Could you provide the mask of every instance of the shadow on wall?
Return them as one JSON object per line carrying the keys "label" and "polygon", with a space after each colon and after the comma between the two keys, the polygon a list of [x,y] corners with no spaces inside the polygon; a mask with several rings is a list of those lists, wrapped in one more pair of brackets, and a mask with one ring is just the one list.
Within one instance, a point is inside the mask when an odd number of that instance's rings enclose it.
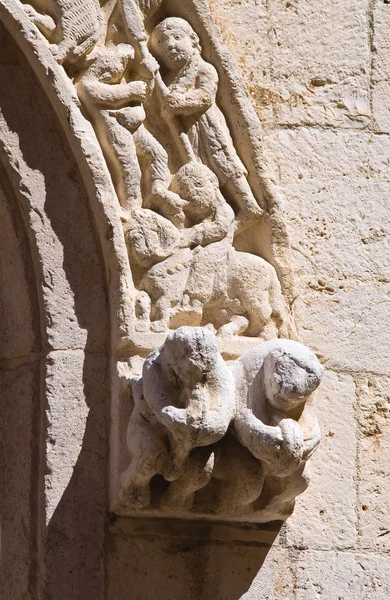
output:
{"label": "shadow on wall", "polygon": [[[106,461],[108,325],[108,310],[101,256],[78,169],[58,128],[54,113],[25,60],[11,41],[4,36],[1,40],[0,80],[9,82],[0,88],[0,108],[9,129],[17,134],[19,150],[15,161],[30,168],[31,189],[24,189],[24,203],[31,202],[30,243],[39,245],[41,256],[26,259],[27,284],[18,288],[18,303],[27,295],[36,298],[37,293],[49,316],[43,324],[46,336],[30,331],[29,325],[39,321],[38,305],[17,314],[14,321],[25,321],[22,338],[21,349],[13,349],[7,359],[18,356],[21,362],[15,370],[9,362],[0,372],[7,380],[7,436],[1,448],[8,464],[2,469],[2,522],[8,523],[8,533],[3,540],[3,555],[8,557],[2,594],[4,600],[40,597],[51,600],[237,600],[243,596],[258,573],[280,529],[281,523],[270,524],[259,530],[214,524],[133,519],[114,519],[106,528],[107,516]],[[4,315],[17,294],[0,297]],[[45,528],[42,503],[43,493],[50,518]],[[27,242],[14,248],[25,257],[29,251]],[[23,279],[21,275],[9,269],[8,276]],[[2,280],[0,288],[9,289],[7,280]],[[45,284],[39,283],[44,270]],[[46,440],[46,450],[38,445]],[[14,185],[21,186],[17,175]],[[45,451],[48,463],[44,466]]]}
{"label": "shadow on wall", "polygon": [[107,595],[108,600],[238,600],[244,595],[259,572],[283,523],[278,521],[260,526],[247,526],[237,527],[233,525],[200,521],[177,521],[160,519],[124,518],[114,518],[109,527],[106,538],[106,554],[108,582]]}
{"label": "shadow on wall", "polygon": [[[3,471],[6,481],[2,492],[6,514],[2,513],[2,520],[11,522],[23,520],[24,535],[3,540],[3,555],[17,556],[30,571],[22,577],[9,577],[0,594],[4,600],[39,597],[44,586],[43,597],[58,600],[96,600],[104,597],[104,569],[103,552],[104,530],[107,512],[105,467],[108,336],[108,310],[102,261],[78,168],[70,154],[67,143],[58,129],[56,117],[26,61],[10,38],[3,31],[1,38],[0,80],[8,83],[0,88],[0,109],[8,128],[16,155],[9,160],[14,166],[14,188],[22,188],[23,198],[11,198],[21,203],[25,218],[27,236],[30,240],[35,273],[26,292],[21,288],[20,297],[8,298],[1,294],[3,302],[24,303],[23,294],[38,295],[44,311],[42,340],[35,344],[37,377],[28,379],[16,392],[18,414],[7,418],[10,442],[5,446],[7,465]],[[43,465],[45,450],[43,446],[29,472],[18,473],[25,454],[21,440],[25,440],[27,455],[31,446],[46,445],[47,467]],[[45,529],[42,503],[37,501],[44,495],[50,519]],[[20,434],[23,415],[34,439]],[[26,356],[18,354],[22,364],[32,361],[31,350],[25,348]],[[12,439],[19,440],[19,456],[13,453]],[[27,178],[21,183],[18,170],[27,169]],[[16,499],[21,487],[25,505]],[[29,319],[36,322],[40,315],[37,310]],[[41,531],[35,531],[35,523],[41,523]],[[38,246],[40,255],[34,254],[34,246]],[[22,480],[11,485],[14,476]],[[34,412],[32,425],[27,417]],[[27,332],[31,324],[27,321],[24,326]],[[7,281],[1,281],[1,287],[7,286]],[[13,572],[19,572],[16,561]],[[18,252],[27,252],[19,245]],[[40,422],[46,431],[39,431]]]}

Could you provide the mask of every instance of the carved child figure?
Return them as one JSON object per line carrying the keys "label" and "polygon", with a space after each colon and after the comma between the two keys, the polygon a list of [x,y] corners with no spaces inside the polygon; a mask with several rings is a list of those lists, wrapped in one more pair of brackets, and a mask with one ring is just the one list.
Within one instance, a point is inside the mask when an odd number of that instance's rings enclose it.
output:
{"label": "carved child figure", "polygon": [[261,215],[262,211],[255,199],[246,177],[246,170],[235,149],[224,116],[217,106],[216,99],[218,84],[218,76],[214,67],[202,59],[198,37],[188,22],[181,18],[171,17],[162,21],[154,30],[150,39],[150,47],[159,60],[167,67],[166,86],[161,82],[164,87],[163,98],[164,113],[169,118],[179,118],[185,133],[187,133],[196,156],[217,175],[221,188],[240,206],[242,218]]}
{"label": "carved child figure", "polygon": [[234,394],[233,376],[224,362],[218,350],[215,338],[208,330],[195,327],[181,327],[169,335],[163,345],[150,354],[144,363],[142,377],[133,381],[133,393],[135,405],[128,427],[128,447],[132,457],[129,468],[122,475],[122,498],[134,505],[147,506],[150,501],[150,481],[154,475],[160,474],[168,481],[177,481],[177,485],[171,484],[168,500],[183,502],[197,490],[205,485],[211,476],[212,464],[211,450],[207,455],[192,450],[211,445],[225,435],[233,414]]}
{"label": "carved child figure", "polygon": [[[321,380],[323,368],[313,352],[297,342],[283,339],[269,341],[251,350],[232,363],[231,368],[234,375],[236,387],[236,410],[233,427],[238,440],[261,464],[261,470],[245,468],[252,463],[248,457],[243,457],[243,463],[237,462],[236,469],[229,467],[229,461],[221,462],[220,472],[216,471],[215,476],[224,482],[224,494],[219,509],[223,511],[238,505],[245,506],[255,502],[254,508],[263,511],[261,518],[266,521],[283,518],[290,511],[294,498],[307,487],[307,478],[304,472],[305,463],[320,443],[320,431],[313,409],[313,394]],[[263,490],[268,498],[264,501],[260,498],[258,507],[256,502]],[[245,485],[237,480],[238,470],[245,479]]]}

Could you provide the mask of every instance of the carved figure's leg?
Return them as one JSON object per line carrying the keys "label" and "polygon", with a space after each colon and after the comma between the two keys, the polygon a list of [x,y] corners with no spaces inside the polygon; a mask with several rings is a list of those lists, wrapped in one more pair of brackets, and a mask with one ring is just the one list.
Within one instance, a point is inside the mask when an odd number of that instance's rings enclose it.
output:
{"label": "carved figure's leg", "polygon": [[51,46],[51,50],[53,55],[55,59],[59,64],[63,64],[71,53],[73,52],[76,47],[76,40],[72,37],[64,37],[57,45],[53,44]]}
{"label": "carved figure's leg", "polygon": [[265,476],[264,470],[261,462],[254,458],[248,450],[239,444],[237,440],[229,433],[222,443],[218,452],[215,468],[213,475],[218,481],[218,492],[217,503],[215,508],[216,512],[236,514],[249,511],[249,505],[257,499],[260,495],[263,487]]}
{"label": "carved figure's leg", "polygon": [[240,214],[237,216],[243,220],[263,217],[263,211],[257,202],[255,198],[245,175],[241,175],[241,176],[227,180],[224,186],[230,196],[238,202],[240,207]]}
{"label": "carved figure's leg", "polygon": [[151,323],[151,330],[155,332],[163,332],[169,329],[169,324],[171,312],[171,304],[170,299],[162,295],[153,305],[154,311],[154,315],[155,319]]}
{"label": "carved figure's leg", "polygon": [[146,195],[151,205],[157,207],[159,212],[179,228],[183,227],[185,216],[183,210],[183,201],[179,196],[168,189],[171,181],[171,175],[168,165],[168,154],[158,141],[154,137],[142,124],[133,135],[136,146],[138,158],[142,167]]}
{"label": "carved figure's leg", "polygon": [[214,464],[214,455],[210,448],[204,447],[193,450],[185,467],[184,473],[171,483],[169,487],[163,495],[160,506],[167,509],[179,509],[187,510],[192,508],[195,492],[204,487],[210,480],[212,475]]}
{"label": "carved figure's leg", "polygon": [[132,456],[131,462],[129,466],[123,473],[121,477],[121,485],[122,489],[121,498],[122,503],[140,508],[150,505],[150,481],[152,477],[161,471],[169,460],[168,450],[166,444],[163,428],[159,425],[154,425],[145,420],[135,406],[130,419],[128,432],[129,450]]}
{"label": "carved figure's leg", "polygon": [[150,330],[150,321],[151,301],[149,295],[145,292],[140,291],[137,295],[135,302],[135,314],[136,320],[135,327],[136,331],[141,332],[145,332]]}
{"label": "carved figure's leg", "polygon": [[98,138],[101,145],[120,201],[123,208],[130,210],[134,208],[138,208],[142,206],[141,188],[140,184],[141,180],[141,173],[137,158],[135,145],[132,134],[118,123],[114,115],[105,114],[95,125]]}
{"label": "carved figure's leg", "polygon": [[140,288],[149,293],[152,303],[152,316],[151,329],[157,332],[166,331],[169,327],[169,323],[172,316],[180,306],[182,300],[184,287],[187,280],[189,268],[192,258],[191,250],[187,249],[176,253],[167,259],[151,268],[141,281]]}
{"label": "carved figure's leg", "polygon": [[243,334],[249,326],[249,322],[247,318],[239,315],[234,315],[230,322],[224,325],[218,330],[218,334],[220,337],[227,338]]}
{"label": "carved figure's leg", "polygon": [[[270,477],[270,483],[267,478],[265,487],[267,494],[271,499],[262,510],[262,519],[277,520],[284,520],[292,513],[294,506],[296,496],[303,493],[307,488],[310,480],[308,468],[306,463],[302,463],[298,470],[290,476],[283,478]],[[260,498],[260,502],[263,500]]]}
{"label": "carved figure's leg", "polygon": [[137,154],[144,167],[144,176],[148,190],[153,194],[154,190],[158,191],[160,185],[164,185],[166,190],[170,184],[171,176],[168,166],[168,154],[162,146],[142,124],[133,135],[137,150]]}
{"label": "carved figure's leg", "polygon": [[271,265],[261,258],[244,253],[233,251],[229,255],[228,276],[228,286],[229,296],[239,298],[245,311],[249,316],[251,335],[261,335],[268,340],[279,335],[281,326],[286,320],[286,312],[284,306],[284,302],[279,282],[276,273]]}

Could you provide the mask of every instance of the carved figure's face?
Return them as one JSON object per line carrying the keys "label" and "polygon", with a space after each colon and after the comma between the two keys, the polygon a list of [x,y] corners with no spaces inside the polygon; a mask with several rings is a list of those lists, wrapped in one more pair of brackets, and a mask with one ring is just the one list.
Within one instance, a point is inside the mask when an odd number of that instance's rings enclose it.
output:
{"label": "carved figure's face", "polygon": [[218,347],[212,335],[208,331],[193,327],[184,327],[180,328],[174,333],[167,337],[164,347],[164,360],[174,371],[180,380],[187,385],[193,385],[200,381],[204,375],[212,371],[215,367],[218,357]]}
{"label": "carved figure's face", "polygon": [[128,67],[130,62],[134,59],[134,49],[128,44],[118,44],[117,46],[113,45],[105,48],[97,54],[96,60],[88,71],[97,76],[101,82],[110,82],[115,83],[120,81]]}
{"label": "carved figure's face", "polygon": [[270,355],[266,358],[264,364],[264,377],[267,399],[270,404],[275,408],[282,411],[290,410],[300,405],[306,401],[308,396],[318,387],[322,374],[322,370],[314,371],[301,365],[290,356],[284,354],[277,356]]}
{"label": "carved figure's face", "polygon": [[186,31],[185,31],[178,25],[177,27],[160,30],[155,41],[155,49],[160,59],[170,68],[175,69],[179,68],[189,61],[194,53],[194,48],[193,41]]}
{"label": "carved figure's face", "polygon": [[218,187],[218,181],[215,175],[205,166],[197,163],[189,163],[180,169],[173,179],[171,184],[170,189],[179,195],[180,197],[189,202],[188,206],[184,211],[189,218],[206,217],[211,209],[215,208],[216,202],[216,195]]}

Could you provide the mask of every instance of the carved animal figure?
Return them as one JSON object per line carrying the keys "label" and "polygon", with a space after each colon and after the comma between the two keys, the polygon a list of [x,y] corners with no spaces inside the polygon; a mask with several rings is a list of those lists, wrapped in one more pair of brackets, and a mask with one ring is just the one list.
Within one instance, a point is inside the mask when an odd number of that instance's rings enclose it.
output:
{"label": "carved animal figure", "polygon": [[184,200],[183,210],[190,227],[181,231],[181,249],[175,248],[168,258],[149,269],[140,283],[140,289],[148,293],[152,300],[152,326],[155,331],[166,331],[174,317],[177,323],[188,318],[193,325],[200,325],[207,309],[213,310],[213,320],[222,335],[232,335],[248,331],[250,335],[263,335],[268,338],[287,334],[287,314],[279,282],[274,267],[261,258],[244,252],[238,252],[232,247],[234,214],[219,192],[218,181],[208,168],[198,163],[189,163],[180,169],[172,180],[171,189]]}
{"label": "carved animal figure", "polygon": [[320,384],[323,368],[313,352],[297,342],[283,339],[269,341],[251,350],[232,363],[230,367],[234,376],[236,389],[236,409],[233,425],[236,439],[244,448],[239,449],[236,441],[224,446],[213,475],[220,483],[218,511],[261,511],[261,520],[266,521],[285,518],[291,511],[294,498],[306,489],[309,480],[305,471],[305,463],[318,446],[321,436],[317,419],[313,410],[313,393]]}
{"label": "carved animal figure", "polygon": [[102,31],[103,19],[101,8],[98,0],[34,0],[33,6],[25,3],[24,7],[27,13],[41,31],[48,39],[51,44],[51,51],[59,64],[74,63],[91,51],[99,39]]}
{"label": "carved animal figure", "polygon": [[187,134],[196,156],[217,175],[221,189],[227,192],[231,199],[238,204],[241,211],[240,219],[259,217],[263,215],[246,178],[247,172],[235,149],[225,118],[215,102],[218,86],[218,75],[216,69],[202,58],[199,38],[188,22],[181,18],[169,17],[162,21],[154,30],[150,38],[150,47],[159,60],[168,68],[165,86],[161,79],[161,84],[164,88],[162,95],[163,115],[168,119],[179,119],[183,131]]}

